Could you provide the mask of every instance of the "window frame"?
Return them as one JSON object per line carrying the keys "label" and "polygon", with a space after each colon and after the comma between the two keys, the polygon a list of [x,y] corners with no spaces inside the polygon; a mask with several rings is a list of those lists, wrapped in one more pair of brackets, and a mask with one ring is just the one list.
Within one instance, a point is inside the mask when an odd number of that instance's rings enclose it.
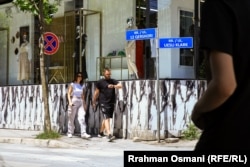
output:
{"label": "window frame", "polygon": [[[187,30],[190,34],[190,29],[191,25],[194,25],[194,11],[189,9],[181,8],[178,9],[179,28],[179,37],[193,37],[194,39],[194,34],[195,33],[187,35]],[[186,67],[194,67],[194,51],[194,47],[192,48],[180,48],[179,51],[179,62],[178,60],[179,66]],[[190,17],[189,15],[184,15],[184,17],[189,18],[191,18],[191,24],[192,22],[192,24],[184,28],[184,35],[181,31],[182,19],[183,14],[181,13],[183,12],[187,13],[188,12],[190,13]],[[190,22],[190,21],[186,21],[186,22]],[[188,60],[189,59],[191,60]]]}

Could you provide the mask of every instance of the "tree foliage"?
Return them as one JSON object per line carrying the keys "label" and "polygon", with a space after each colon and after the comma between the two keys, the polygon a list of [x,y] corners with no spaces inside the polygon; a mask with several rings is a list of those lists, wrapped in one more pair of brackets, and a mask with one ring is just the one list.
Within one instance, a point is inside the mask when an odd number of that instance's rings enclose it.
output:
{"label": "tree foliage", "polygon": [[25,12],[29,12],[35,15],[35,16],[39,16],[41,12],[39,8],[39,2],[42,1],[43,1],[43,11],[44,21],[48,24],[52,22],[52,18],[53,14],[57,12],[58,10],[57,5],[54,3],[52,3],[48,0],[13,0],[13,4],[18,7],[21,11]]}

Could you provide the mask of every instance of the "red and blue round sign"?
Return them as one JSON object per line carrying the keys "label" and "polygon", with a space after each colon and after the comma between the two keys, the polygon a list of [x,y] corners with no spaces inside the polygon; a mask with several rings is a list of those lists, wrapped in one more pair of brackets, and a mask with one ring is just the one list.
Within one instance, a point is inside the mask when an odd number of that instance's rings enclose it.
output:
{"label": "red and blue round sign", "polygon": [[53,33],[49,32],[45,32],[44,35],[44,54],[48,55],[52,55],[56,53],[58,51],[59,47],[59,40],[57,36]]}

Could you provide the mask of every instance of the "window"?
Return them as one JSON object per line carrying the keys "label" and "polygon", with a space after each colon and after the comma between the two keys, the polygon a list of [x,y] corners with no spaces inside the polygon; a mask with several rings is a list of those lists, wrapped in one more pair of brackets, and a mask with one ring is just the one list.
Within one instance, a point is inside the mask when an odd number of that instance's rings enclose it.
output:
{"label": "window", "polygon": [[[193,12],[188,11],[180,10],[180,37],[194,37],[194,31],[193,16]],[[194,49],[192,48],[183,48],[185,49],[180,49],[180,65],[183,66],[193,66],[194,62]]]}

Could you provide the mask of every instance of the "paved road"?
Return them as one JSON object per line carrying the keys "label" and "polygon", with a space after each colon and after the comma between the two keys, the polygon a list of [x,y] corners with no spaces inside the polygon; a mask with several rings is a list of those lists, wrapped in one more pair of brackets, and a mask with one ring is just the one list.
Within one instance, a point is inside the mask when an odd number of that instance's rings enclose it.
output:
{"label": "paved road", "polygon": [[18,144],[0,143],[0,167],[70,167],[68,166],[81,167],[85,166],[92,167],[123,167],[123,154],[124,150],[165,150],[163,151],[172,150],[192,150],[192,147],[174,147],[153,143],[149,144],[141,142],[140,143],[136,143],[129,140],[125,140],[119,139],[111,143],[108,142],[104,139],[95,138],[87,141],[83,140],[82,143],[82,147],[76,148],[57,148],[39,147],[32,145],[22,144]]}
{"label": "paved road", "polygon": [[0,143],[0,149],[1,147],[0,156],[0,167],[67,167],[71,166],[74,167],[81,167],[85,166],[92,167],[106,167],[108,166],[113,167],[118,166],[123,166],[122,151],[118,151],[113,149],[104,150],[106,151],[95,149],[62,149],[52,148],[36,147],[28,145],[10,144],[4,144]]}
{"label": "paved road", "polygon": [[0,167],[67,167],[71,166],[78,167],[86,166],[91,167],[123,167],[123,155],[125,150],[134,151],[138,150],[143,151],[151,150],[158,151],[194,150],[193,149],[197,141],[185,141],[181,140],[176,143],[167,143],[163,140],[159,143],[156,141],[145,141],[135,142],[130,139],[117,139],[112,142],[107,142],[106,138],[93,137],[88,140],[81,139],[77,136],[70,138],[64,135],[60,139],[54,140],[47,140],[35,139],[36,135],[40,133],[36,131],[14,130],[4,129],[0,129]]}

